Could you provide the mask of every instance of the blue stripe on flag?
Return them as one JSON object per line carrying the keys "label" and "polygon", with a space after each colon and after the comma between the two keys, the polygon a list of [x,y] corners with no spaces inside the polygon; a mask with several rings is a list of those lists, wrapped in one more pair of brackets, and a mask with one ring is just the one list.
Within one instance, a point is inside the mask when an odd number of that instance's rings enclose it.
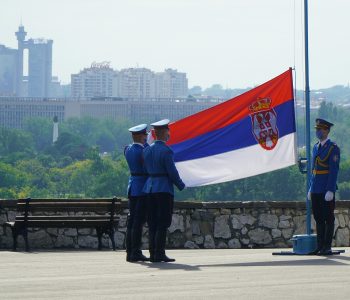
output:
{"label": "blue stripe on flag", "polygon": [[[258,144],[253,134],[251,117],[249,116],[240,121],[219,129],[185,141],[171,146],[174,152],[174,160],[177,162],[200,158],[210,156],[243,148]],[[292,99],[274,108],[277,115],[277,126],[279,134],[279,139],[286,135],[287,135],[296,131],[294,117],[294,101]]]}

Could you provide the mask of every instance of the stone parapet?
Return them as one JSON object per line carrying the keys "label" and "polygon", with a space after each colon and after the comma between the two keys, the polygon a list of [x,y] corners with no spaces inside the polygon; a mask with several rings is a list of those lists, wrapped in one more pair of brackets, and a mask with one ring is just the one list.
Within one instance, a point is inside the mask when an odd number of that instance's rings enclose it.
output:
{"label": "stone parapet", "polygon": [[[292,246],[290,239],[294,234],[304,234],[306,230],[306,206],[304,202],[294,201],[257,201],[207,202],[175,202],[174,212],[171,225],[168,231],[167,248],[283,248]],[[29,233],[29,242],[32,248],[42,249],[61,248],[97,248],[97,238],[96,231],[92,229],[76,229],[72,228],[62,229],[51,228],[46,230],[33,228]],[[350,201],[337,201],[335,213],[336,217],[333,246],[350,246],[350,230],[349,217]],[[16,211],[16,200],[0,200],[0,249],[12,249],[12,237],[9,228],[5,230],[2,224],[15,219]],[[128,211],[127,202],[123,200],[121,211],[119,215],[119,223],[115,235],[116,244],[119,249],[124,249],[127,217]],[[143,248],[148,248],[148,230],[146,225],[143,231]],[[111,247],[109,238],[105,237],[103,242],[106,247]],[[23,239],[19,236],[19,248],[23,248]],[[88,212],[77,212],[77,214],[88,214]],[[315,227],[314,221],[311,228]]]}

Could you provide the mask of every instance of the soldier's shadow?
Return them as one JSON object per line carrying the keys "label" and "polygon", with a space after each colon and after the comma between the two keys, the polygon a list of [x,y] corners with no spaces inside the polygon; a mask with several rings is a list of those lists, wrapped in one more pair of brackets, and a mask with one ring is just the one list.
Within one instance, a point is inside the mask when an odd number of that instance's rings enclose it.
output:
{"label": "soldier's shadow", "polygon": [[151,269],[168,270],[175,270],[194,271],[198,271],[202,270],[197,266],[193,265],[182,264],[173,262],[171,263],[162,263],[164,262],[156,263],[151,263],[141,262],[138,264],[140,264]]}
{"label": "soldier's shadow", "polygon": [[[248,266],[255,267],[259,267],[259,266],[263,267],[267,266],[271,267],[296,266],[308,266],[306,265],[313,266],[350,266],[346,261],[350,261],[350,257],[344,257],[340,258],[339,254],[336,256],[328,256],[323,259],[316,259],[318,260],[313,259],[293,260],[269,261],[247,262],[230,263],[216,264],[205,264],[197,265],[195,266],[200,268],[211,267],[250,267]],[[343,261],[338,260],[344,260]]]}
{"label": "soldier's shadow", "polygon": [[350,261],[350,257],[346,256],[338,255],[332,255],[330,256],[324,256],[324,257],[329,259],[330,260],[339,260],[346,261]]}

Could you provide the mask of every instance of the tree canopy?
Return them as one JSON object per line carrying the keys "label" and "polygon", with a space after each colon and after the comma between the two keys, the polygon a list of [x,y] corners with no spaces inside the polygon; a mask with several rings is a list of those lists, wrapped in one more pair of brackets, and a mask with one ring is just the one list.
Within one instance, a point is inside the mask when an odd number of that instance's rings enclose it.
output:
{"label": "tree canopy", "polygon": [[[4,128],[0,128],[0,198],[45,197],[110,197],[114,195],[126,198],[126,189],[128,181],[129,171],[123,153],[124,146],[131,142],[130,134],[127,129],[133,125],[128,121],[122,120],[104,120],[89,118],[71,119],[59,124],[59,136],[56,142],[52,144],[52,120],[36,118],[27,120],[23,130]],[[296,165],[288,168],[240,180],[219,184],[195,188],[188,188],[181,192],[176,192],[176,200],[212,201],[255,200],[305,200],[306,192],[306,176],[300,173]],[[346,109],[324,102],[318,112],[313,113],[312,120],[317,116],[322,117],[336,124],[331,132],[331,139],[337,142],[341,150],[341,164],[338,181],[339,190],[337,199],[350,199],[350,146],[347,142],[350,132],[350,111]],[[304,126],[305,122],[302,117],[298,117],[298,141],[300,156],[304,153]],[[313,136],[313,143],[317,140]]]}

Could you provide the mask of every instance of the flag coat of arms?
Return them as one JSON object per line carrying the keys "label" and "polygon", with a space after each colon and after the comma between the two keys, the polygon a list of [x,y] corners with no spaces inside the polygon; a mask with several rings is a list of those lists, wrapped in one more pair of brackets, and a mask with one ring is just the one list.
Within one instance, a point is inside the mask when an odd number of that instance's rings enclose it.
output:
{"label": "flag coat of arms", "polygon": [[271,80],[241,95],[226,101],[215,106],[182,119],[170,124],[170,139],[167,144],[174,150],[174,160],[181,177],[187,186],[200,186],[230,181],[265,173],[296,164],[296,132],[292,74],[291,68],[285,72]]}

